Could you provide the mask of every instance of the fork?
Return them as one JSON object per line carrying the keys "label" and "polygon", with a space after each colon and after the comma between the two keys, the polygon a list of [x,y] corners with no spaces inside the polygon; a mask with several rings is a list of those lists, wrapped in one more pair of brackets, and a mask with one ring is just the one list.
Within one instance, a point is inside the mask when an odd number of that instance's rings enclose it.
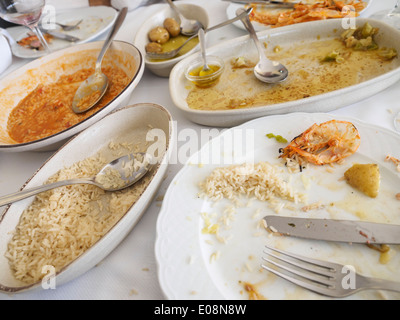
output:
{"label": "fork", "polygon": [[57,25],[61,27],[64,31],[70,31],[75,29],[82,23],[83,19],[77,22],[77,23],[73,25],[69,25],[63,24],[56,22]]}
{"label": "fork", "polygon": [[[268,255],[262,259],[267,263],[262,263],[263,268],[291,282],[314,292],[327,296],[339,298],[348,296],[362,290],[372,289],[373,290],[384,290],[400,292],[400,283],[398,282],[372,278],[363,276],[356,273],[352,267],[339,264],[309,258],[292,253],[286,252],[266,245],[267,250],[263,252]],[[278,268],[270,267],[269,265],[274,266]],[[278,255],[272,252],[278,252]]]}

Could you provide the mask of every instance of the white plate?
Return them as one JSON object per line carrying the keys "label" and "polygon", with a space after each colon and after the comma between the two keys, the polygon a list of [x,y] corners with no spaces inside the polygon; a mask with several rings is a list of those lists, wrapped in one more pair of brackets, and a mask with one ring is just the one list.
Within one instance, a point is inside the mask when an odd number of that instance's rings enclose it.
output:
{"label": "white plate", "polygon": [[[230,19],[234,17],[236,17],[236,10],[239,8],[243,8],[246,6],[242,4],[232,3],[227,7],[226,12],[228,19]],[[257,22],[252,20],[253,26],[257,32],[260,31],[269,29],[272,27]],[[365,0],[363,1],[368,5],[360,12],[360,16],[363,16],[366,11],[370,6],[373,0]],[[232,23],[237,27],[241,29],[246,30],[242,23],[239,21]],[[306,1],[303,1],[303,3],[312,4],[318,2],[320,2],[316,0],[310,0]],[[270,9],[273,10],[285,10],[283,9]],[[297,1],[290,1],[290,0],[287,2],[299,2]]]}
{"label": "white plate", "polygon": [[[200,55],[194,54],[176,64],[171,72],[169,84],[171,97],[175,105],[192,121],[204,125],[223,127],[238,125],[246,121],[267,115],[295,112],[328,112],[354,103],[376,94],[393,84],[400,79],[400,63],[398,59],[394,60],[396,64],[393,70],[374,78],[356,85],[299,100],[257,107],[228,110],[196,110],[189,108],[186,99],[191,89],[191,83],[185,78],[184,73],[188,65]],[[262,31],[258,34],[261,41],[265,41],[268,45],[268,50],[273,50],[275,46],[289,47],[296,43],[304,43],[337,38],[342,28],[342,19],[331,19],[333,20],[318,21],[294,25]],[[208,48],[207,54],[219,56],[227,61],[227,65],[232,58],[243,56],[255,61],[258,57],[254,44],[248,35],[229,40]],[[400,43],[394,39],[400,39],[400,31],[378,21],[362,18],[358,18],[356,26],[362,26],[365,22],[369,22],[375,27],[379,28],[378,43],[381,47],[393,47],[400,53]]]}
{"label": "white plate", "polygon": [[0,150],[6,152],[57,150],[65,141],[89,126],[93,124],[115,109],[125,104],[141,79],[145,67],[143,58],[139,50],[134,46],[126,42],[118,41],[113,42],[102,63],[109,64],[111,60],[126,73],[131,80],[127,86],[107,105],[79,123],[63,131],[45,138],[25,143],[17,143],[10,138],[7,129],[8,118],[12,110],[39,84],[56,82],[61,75],[70,74],[79,70],[79,68],[94,66],[99,51],[103,45],[104,41],[97,41],[66,48],[32,61],[4,77],[0,81]]}
{"label": "white plate", "polygon": [[[275,213],[266,202],[252,201],[245,197],[241,199],[242,206],[235,208],[229,229],[220,221],[220,235],[228,239],[227,243],[220,243],[213,234],[203,234],[204,221],[200,214],[207,213],[215,223],[233,203],[225,199],[215,203],[199,196],[200,190],[198,186],[215,168],[228,166],[232,163],[238,164],[264,161],[274,164],[280,163],[278,149],[286,145],[267,138],[266,133],[280,134],[289,140],[305,130],[314,123],[320,123],[333,119],[332,115],[295,113],[288,115],[271,116],[254,120],[225,132],[205,145],[198,153],[194,155],[172,181],[165,195],[157,223],[156,256],[159,268],[159,279],[163,292],[168,299],[250,299],[244,287],[245,282],[252,284],[262,296],[268,299],[318,299],[322,297],[280,279],[260,268],[264,245],[268,244],[311,257],[355,266],[357,270],[366,275],[390,279],[399,279],[400,255],[398,246],[391,246],[393,257],[387,265],[379,263],[380,253],[361,244],[340,244],[286,237],[271,236],[258,224],[264,215]],[[309,203],[320,201],[328,208],[303,212],[298,208],[302,206],[293,204],[295,210],[283,209],[278,215],[361,220],[366,220],[385,223],[400,224],[400,201],[396,200],[395,194],[399,192],[400,174],[392,163],[384,161],[387,154],[400,158],[400,135],[388,130],[353,119],[341,118],[352,122],[358,128],[361,138],[361,146],[357,152],[345,160],[344,164],[325,167],[311,166],[301,173],[291,174],[292,183],[302,192],[309,194]],[[355,163],[379,163],[381,174],[381,189],[377,198],[371,199],[353,189],[340,179],[345,170]],[[351,297],[361,299],[400,298],[399,294],[365,291]],[[212,258],[214,254],[220,255],[217,260]],[[302,181],[310,182],[310,189],[305,188],[308,184]],[[286,173],[284,165],[281,169]]]}
{"label": "white plate", "polygon": [[[114,152],[108,147],[111,142],[116,146],[124,143],[135,145],[148,146],[147,150],[153,155],[154,150],[158,151],[157,157],[159,164],[150,174],[151,178],[138,199],[105,235],[90,248],[68,265],[63,268],[56,276],[54,285],[59,286],[79,276],[100,262],[117,246],[136,224],[151,202],[165,176],[168,166],[169,155],[174,143],[174,135],[171,114],[163,107],[155,104],[141,103],[117,110],[75,137],[66,144],[48,160],[41,167],[26,183],[22,188],[30,188],[41,185],[51,176],[61,170],[100,152],[104,158],[112,159],[116,158],[119,151],[126,153],[128,151],[123,147],[117,148]],[[33,289],[41,290],[41,282],[30,285],[23,284],[15,279],[10,270],[8,261],[4,255],[9,241],[22,213],[33,202],[33,197],[12,204],[3,214],[0,221],[0,291],[15,293]],[[153,147],[154,142],[148,134],[150,129],[154,130],[155,136],[161,137],[157,142],[157,149]]]}
{"label": "white plate", "polygon": [[[63,48],[74,45],[91,41],[97,38],[104,33],[111,27],[117,16],[117,12],[114,8],[105,6],[94,6],[96,7],[91,7],[76,9],[72,11],[63,11],[56,14],[55,21],[63,24],[72,25],[78,21],[83,20],[78,29],[68,31],[64,31],[59,27],[57,27],[56,31],[70,35],[82,40],[73,43],[55,38],[49,46],[52,51],[56,51]],[[39,51],[26,48],[14,43],[12,47],[13,54],[18,57],[31,59],[41,57],[47,54],[43,51]],[[26,37],[29,31],[24,27],[12,27],[7,29],[11,36],[17,41],[18,41]]]}

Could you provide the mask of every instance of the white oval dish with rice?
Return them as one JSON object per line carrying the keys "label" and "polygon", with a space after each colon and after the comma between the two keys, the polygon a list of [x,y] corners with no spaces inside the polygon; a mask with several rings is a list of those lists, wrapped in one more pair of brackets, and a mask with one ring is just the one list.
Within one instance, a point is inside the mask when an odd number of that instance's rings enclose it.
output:
{"label": "white oval dish with rice", "polygon": [[10,205],[0,218],[0,291],[14,293],[41,288],[44,277],[52,270],[56,272],[54,279],[58,287],[89,270],[101,261],[118,245],[137,223],[156,193],[163,179],[168,166],[168,155],[173,143],[172,125],[170,113],[159,105],[144,103],[123,108],[110,114],[69,141],[42,166],[22,188],[30,188],[47,182],[75,177],[92,176],[103,165],[111,160],[132,152],[148,152],[157,158],[158,164],[141,180],[131,187],[117,192],[105,192],[93,186],[87,185],[69,186],[55,189]]}

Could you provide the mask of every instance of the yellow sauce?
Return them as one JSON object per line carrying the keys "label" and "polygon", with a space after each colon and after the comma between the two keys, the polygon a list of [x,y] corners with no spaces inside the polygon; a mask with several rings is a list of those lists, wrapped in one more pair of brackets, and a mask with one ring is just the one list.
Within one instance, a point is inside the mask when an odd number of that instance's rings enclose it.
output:
{"label": "yellow sauce", "polygon": [[[190,37],[180,34],[179,35],[175,37],[171,37],[167,42],[161,45],[162,47],[162,52],[168,52],[176,49],[182,45],[184,44],[184,42]],[[199,41],[197,37],[196,37],[192,39],[179,51],[179,52],[176,57],[182,56],[191,50],[197,45]],[[168,60],[168,59],[153,59],[150,61],[159,61]]]}
{"label": "yellow sauce", "polygon": [[189,74],[190,75],[194,77],[199,77],[195,81],[191,81],[196,84],[196,86],[203,88],[209,87],[213,85],[219,80],[220,76],[217,75],[213,76],[213,74],[215,74],[222,68],[218,65],[214,65],[210,64],[209,66],[208,64],[209,70],[204,70],[204,66],[200,66],[193,69]]}

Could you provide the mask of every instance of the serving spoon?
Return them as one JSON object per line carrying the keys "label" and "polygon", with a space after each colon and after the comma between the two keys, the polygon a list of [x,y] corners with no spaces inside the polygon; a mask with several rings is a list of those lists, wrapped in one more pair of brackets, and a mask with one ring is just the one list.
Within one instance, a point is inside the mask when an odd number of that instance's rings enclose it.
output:
{"label": "serving spoon", "polygon": [[[179,52],[189,41],[198,36],[198,32],[196,34],[190,37],[179,47],[173,50],[167,52],[159,53],[146,52],[146,57],[149,59],[159,60],[170,59],[176,56]],[[247,16],[252,12],[253,8],[249,8],[239,15],[235,17],[218,24],[203,31],[205,32],[205,33],[222,27],[230,24]]]}
{"label": "serving spoon", "polygon": [[79,25],[83,22],[83,19],[82,19],[73,25],[61,24],[63,23],[56,22],[57,25],[61,27],[63,31],[71,31],[77,29]]}
{"label": "serving spoon", "polygon": [[127,14],[128,10],[125,6],[120,12],[105,42],[96,61],[95,70],[94,74],[85,80],[79,87],[75,94],[72,104],[72,110],[76,113],[81,113],[85,112],[93,107],[104,95],[108,87],[109,81],[106,75],[102,71],[101,66],[103,58],[111,43],[116,34],[120,28]]}
{"label": "serving spoon", "polygon": [[191,36],[197,33],[200,28],[204,28],[204,27],[200,21],[192,19],[188,19],[185,17],[183,15],[180,11],[171,0],[167,0],[167,2],[175,13],[178,15],[180,21],[181,29],[181,34],[188,36]]}
{"label": "serving spoon", "polygon": [[90,184],[98,187],[106,191],[115,191],[124,189],[132,185],[141,179],[153,166],[154,162],[152,156],[147,153],[136,153],[132,154],[129,154],[116,159],[105,165],[94,177],[75,179],[65,180],[47,184],[40,186],[20,191],[6,196],[0,197],[0,206],[6,205],[52,189],[64,186],[78,184]]}
{"label": "serving spoon", "polygon": [[[254,74],[260,81],[272,84],[280,82],[285,80],[288,76],[288,69],[279,62],[270,60],[266,56],[252,24],[248,16],[244,16],[241,20],[254,42],[257,48],[259,55],[259,61],[254,68]],[[244,8],[240,8],[236,11],[236,15],[243,13]]]}

